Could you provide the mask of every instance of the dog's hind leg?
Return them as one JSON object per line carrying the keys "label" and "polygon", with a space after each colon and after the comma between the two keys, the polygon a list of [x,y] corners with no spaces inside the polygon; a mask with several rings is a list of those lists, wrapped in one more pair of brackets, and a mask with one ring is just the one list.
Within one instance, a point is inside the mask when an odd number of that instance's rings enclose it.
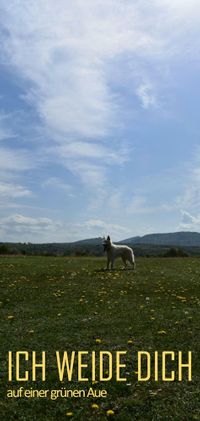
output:
{"label": "dog's hind leg", "polygon": [[126,269],[127,265],[125,257],[122,256],[122,260],[124,264],[124,269]]}
{"label": "dog's hind leg", "polygon": [[111,270],[113,270],[114,266],[114,258],[112,258],[111,261]]}
{"label": "dog's hind leg", "polygon": [[130,258],[128,259],[130,263],[132,266],[133,270],[135,270],[135,261],[134,256],[130,256]]}

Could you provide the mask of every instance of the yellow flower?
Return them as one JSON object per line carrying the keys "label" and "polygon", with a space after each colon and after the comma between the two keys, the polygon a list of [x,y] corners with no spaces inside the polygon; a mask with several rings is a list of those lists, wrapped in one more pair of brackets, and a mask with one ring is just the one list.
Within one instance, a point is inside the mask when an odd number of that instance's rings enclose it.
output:
{"label": "yellow flower", "polygon": [[185,301],[188,299],[184,296],[176,296],[177,299],[181,301]]}
{"label": "yellow flower", "polygon": [[106,414],[108,415],[106,416],[113,416],[114,415],[114,411],[110,409],[111,410],[107,410]]}
{"label": "yellow flower", "polygon": [[158,391],[156,390],[154,391],[150,390],[149,393],[151,396],[154,396],[158,394]]}
{"label": "yellow flower", "polygon": [[96,344],[100,344],[102,342],[100,338],[96,338],[95,340]]}
{"label": "yellow flower", "polygon": [[133,340],[130,339],[126,342],[129,344],[133,344]]}
{"label": "yellow flower", "polygon": [[7,319],[10,320],[14,319],[14,316],[13,315],[9,315],[8,314]]}
{"label": "yellow flower", "polygon": [[68,417],[72,417],[73,416],[73,412],[67,412],[66,415]]}
{"label": "yellow flower", "polygon": [[95,403],[91,405],[91,408],[94,409],[99,409],[99,405]]}
{"label": "yellow flower", "polygon": [[164,334],[168,333],[164,330],[160,330],[159,332],[158,330],[158,334]]}

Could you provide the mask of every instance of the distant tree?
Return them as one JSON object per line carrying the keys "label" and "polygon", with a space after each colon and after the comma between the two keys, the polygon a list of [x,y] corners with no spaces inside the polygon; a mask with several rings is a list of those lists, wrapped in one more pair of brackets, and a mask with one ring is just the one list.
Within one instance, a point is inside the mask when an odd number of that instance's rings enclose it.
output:
{"label": "distant tree", "polygon": [[185,251],[180,248],[170,247],[164,255],[164,257],[188,257],[188,255]]}
{"label": "distant tree", "polygon": [[5,244],[1,244],[3,245],[0,245],[0,254],[9,254],[9,249]]}
{"label": "distant tree", "polygon": [[86,255],[88,254],[86,250],[82,249],[78,250],[75,251],[75,256],[78,257],[88,256]]}

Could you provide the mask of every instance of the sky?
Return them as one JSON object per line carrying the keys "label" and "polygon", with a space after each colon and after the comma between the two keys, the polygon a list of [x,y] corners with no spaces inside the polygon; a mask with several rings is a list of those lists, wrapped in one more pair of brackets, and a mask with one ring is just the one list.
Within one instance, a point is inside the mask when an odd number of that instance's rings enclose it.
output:
{"label": "sky", "polygon": [[116,241],[138,235],[153,233],[184,231],[200,231],[200,134],[199,130],[200,84],[200,0],[72,0],[1,0],[0,13],[0,241],[33,242],[64,242],[109,235]]}

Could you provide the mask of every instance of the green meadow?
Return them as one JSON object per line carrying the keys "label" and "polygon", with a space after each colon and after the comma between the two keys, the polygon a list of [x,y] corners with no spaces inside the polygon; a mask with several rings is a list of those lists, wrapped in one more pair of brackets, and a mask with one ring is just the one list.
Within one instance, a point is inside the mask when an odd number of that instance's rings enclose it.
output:
{"label": "green meadow", "polygon": [[[121,261],[117,262],[116,269],[112,271],[104,271],[105,258],[51,257],[21,257],[0,257],[0,283],[1,335],[0,376],[1,384],[0,419],[6,421],[17,420],[21,421],[88,420],[103,420],[114,419],[119,421],[146,420],[200,420],[199,354],[200,342],[200,258],[137,258],[136,263],[136,271],[121,269]],[[55,354],[57,352],[88,351],[83,362],[89,366],[82,369],[86,381],[77,381],[77,360],[75,359],[73,374],[70,382],[64,375],[63,382],[59,380]],[[83,390],[87,392],[90,387],[97,391],[106,389],[107,397],[59,397],[53,400],[49,395],[45,397],[7,397],[7,391],[17,391],[21,387],[27,390]],[[13,380],[8,382],[8,351],[28,351],[30,358],[25,364],[21,358],[20,377],[24,376],[24,370],[28,371],[29,381],[16,381],[15,359],[13,363]],[[163,351],[175,351],[175,362],[167,360],[166,375],[170,376],[171,371],[175,370],[175,381],[162,381],[161,359],[159,359],[159,379],[154,381],[154,354],[156,350],[160,356]],[[99,381],[99,365],[98,356],[100,351],[110,351],[113,356],[113,375],[110,381]],[[138,381],[137,351],[148,351],[151,356],[151,378],[146,381]],[[36,380],[32,381],[31,361],[32,351],[36,351],[40,362],[42,350],[46,352],[46,381],[41,381],[41,369],[38,367]],[[185,359],[188,351],[192,351],[192,381],[188,381],[188,368],[183,369],[183,381],[178,380],[177,351],[182,351]],[[128,351],[122,361],[127,366],[121,368],[121,375],[126,381],[116,381],[115,358],[116,351]],[[96,351],[96,379],[92,382],[91,373],[91,351]],[[105,376],[110,375],[105,358]]]}

